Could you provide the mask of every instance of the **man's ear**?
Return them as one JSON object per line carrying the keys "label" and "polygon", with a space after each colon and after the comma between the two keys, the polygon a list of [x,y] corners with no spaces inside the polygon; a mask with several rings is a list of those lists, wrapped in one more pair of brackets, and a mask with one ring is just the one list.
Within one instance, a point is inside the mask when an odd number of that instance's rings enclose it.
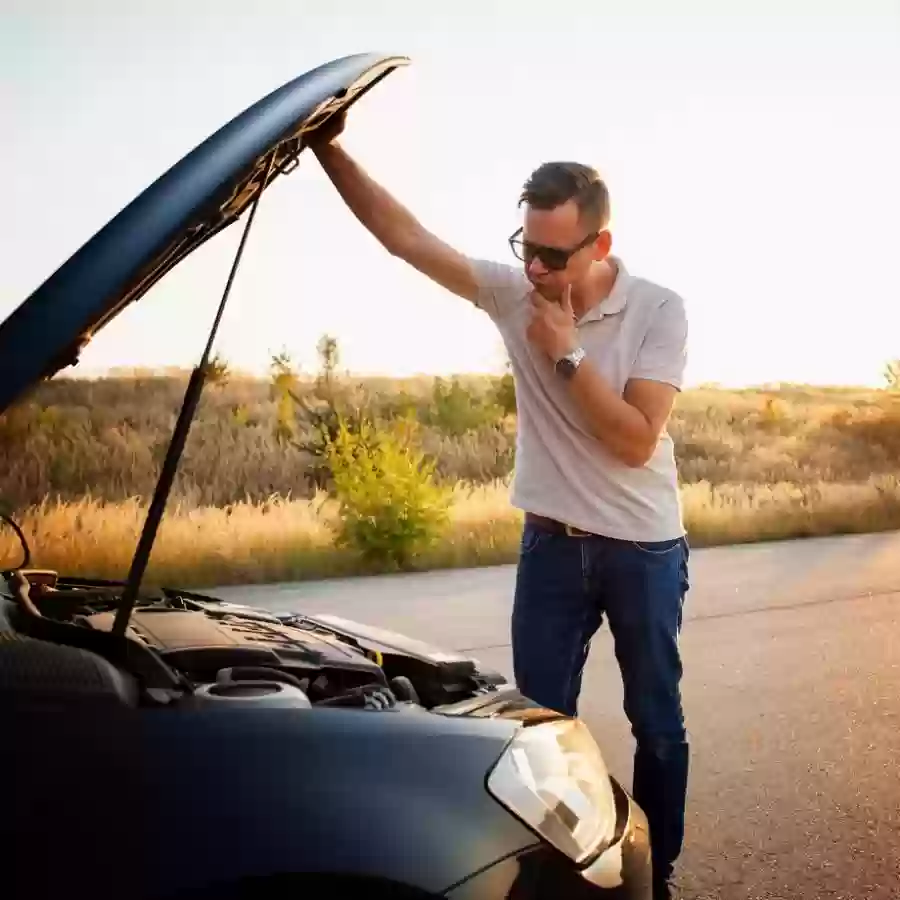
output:
{"label": "man's ear", "polygon": [[612,236],[610,230],[604,230],[599,233],[598,237],[594,243],[594,259],[599,262],[604,261],[611,252],[612,244]]}

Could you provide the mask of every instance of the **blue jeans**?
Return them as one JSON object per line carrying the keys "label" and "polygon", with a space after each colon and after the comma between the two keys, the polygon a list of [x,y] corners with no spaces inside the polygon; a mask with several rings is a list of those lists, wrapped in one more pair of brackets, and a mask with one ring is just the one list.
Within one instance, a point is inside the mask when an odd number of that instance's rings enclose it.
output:
{"label": "blue jeans", "polygon": [[527,521],[522,536],[512,619],[512,645],[515,680],[520,691],[535,702],[570,716],[576,716],[582,676],[592,637],[607,618],[624,687],[624,709],[636,741],[632,794],[647,816],[651,834],[655,879],[667,880],[682,849],[689,754],[680,690],[682,667],[678,641],[682,623],[683,600],[689,587],[688,570],[689,548],[686,539],[640,543],[595,536],[570,536]]}

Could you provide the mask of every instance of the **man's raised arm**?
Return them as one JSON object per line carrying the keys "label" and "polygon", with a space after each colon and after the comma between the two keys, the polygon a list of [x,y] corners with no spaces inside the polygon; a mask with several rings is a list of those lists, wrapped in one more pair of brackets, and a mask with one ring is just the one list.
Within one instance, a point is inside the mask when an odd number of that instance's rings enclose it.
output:
{"label": "man's raised arm", "polygon": [[478,299],[479,285],[472,267],[466,257],[430,232],[400,203],[370,177],[354,159],[335,142],[336,132],[343,128],[343,122],[339,122],[331,135],[325,132],[312,143],[311,148],[347,206],[366,229],[394,256],[403,260],[451,292],[474,303]]}

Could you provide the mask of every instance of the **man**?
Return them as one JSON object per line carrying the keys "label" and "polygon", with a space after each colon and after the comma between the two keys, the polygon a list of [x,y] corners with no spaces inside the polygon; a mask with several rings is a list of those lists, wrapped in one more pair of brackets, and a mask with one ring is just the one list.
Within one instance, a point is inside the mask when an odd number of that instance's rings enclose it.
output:
{"label": "man", "polygon": [[350,210],[387,251],[490,315],[504,339],[515,377],[518,413],[517,451],[512,503],[525,511],[512,618],[512,643],[515,679],[522,693],[542,704],[574,717],[590,641],[606,615],[624,684],[624,705],[636,742],[632,793],[648,815],[653,848],[655,897],[670,898],[671,873],[682,846],[689,752],[680,696],[682,668],[678,644],[689,554],[682,521],[673,444],[665,429],[685,368],[687,328],[683,299],[671,291],[631,275],[611,250],[608,188],[593,169],[576,163],[546,163],[532,174],[522,190],[523,226],[508,240],[522,267],[471,258],[443,243],[373,179],[335,141],[345,125],[342,118],[324,128],[313,143],[314,153]]}

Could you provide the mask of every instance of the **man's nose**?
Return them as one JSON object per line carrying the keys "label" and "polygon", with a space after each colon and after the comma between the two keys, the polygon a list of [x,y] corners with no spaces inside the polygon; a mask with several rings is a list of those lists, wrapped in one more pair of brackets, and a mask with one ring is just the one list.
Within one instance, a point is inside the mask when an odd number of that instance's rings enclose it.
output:
{"label": "man's nose", "polygon": [[541,277],[549,273],[549,271],[545,265],[540,261],[539,257],[535,256],[527,263],[526,268],[527,275]]}

